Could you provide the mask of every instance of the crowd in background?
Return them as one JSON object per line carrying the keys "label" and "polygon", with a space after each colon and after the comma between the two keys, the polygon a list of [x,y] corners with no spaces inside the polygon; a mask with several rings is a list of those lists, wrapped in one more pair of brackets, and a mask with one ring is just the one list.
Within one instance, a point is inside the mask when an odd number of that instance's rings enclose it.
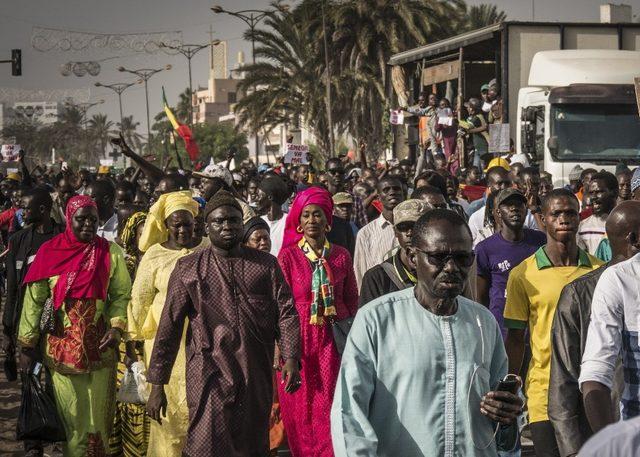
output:
{"label": "crowd in background", "polygon": [[[137,155],[120,139],[115,142],[136,165],[117,174],[108,168],[29,170],[21,155],[20,172],[7,174],[0,182],[4,277],[3,346],[7,378],[16,379],[17,367],[28,373],[38,361],[45,365],[44,383],[53,396],[67,439],[62,445],[64,455],[265,456],[287,446],[293,456],[417,455],[519,455],[523,415],[537,456],[576,455],[591,436],[618,419],[639,416],[637,282],[640,264],[640,171],[620,165],[615,173],[575,167],[566,186],[554,189],[553,179],[520,155],[492,156],[484,149],[486,122],[500,122],[501,109],[494,83],[482,89],[485,101],[469,100],[466,125],[432,123],[429,111],[454,118],[448,100],[425,94],[413,112],[425,120],[430,140],[423,143],[418,159],[368,164],[365,144],[360,144],[356,162],[345,156],[329,158],[322,166],[242,163],[211,164],[197,171],[158,168]],[[134,364],[142,364],[147,388],[140,401],[125,401],[118,391]],[[607,447],[627,445],[617,429],[607,427],[580,455],[633,455],[598,453]],[[455,151],[459,127],[471,137],[473,165],[459,164]],[[43,455],[43,441],[27,440],[24,448],[28,456]],[[621,431],[638,435],[638,424]]]}

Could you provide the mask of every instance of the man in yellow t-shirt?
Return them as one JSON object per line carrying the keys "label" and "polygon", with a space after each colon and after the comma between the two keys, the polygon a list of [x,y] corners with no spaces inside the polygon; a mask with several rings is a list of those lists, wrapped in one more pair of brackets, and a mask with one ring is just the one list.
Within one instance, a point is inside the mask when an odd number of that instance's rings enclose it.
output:
{"label": "man in yellow t-shirt", "polygon": [[532,356],[527,373],[526,393],[532,439],[537,457],[559,456],[554,430],[547,413],[551,350],[551,329],[558,300],[563,287],[575,279],[600,266],[602,262],[577,247],[576,236],[579,224],[579,203],[574,194],[565,189],[555,189],[548,194],[542,209],[542,221],[547,234],[547,244],[512,270],[508,278],[506,303],[504,312],[505,326],[508,330],[506,342],[510,373],[521,373],[524,350],[525,329],[529,329]]}

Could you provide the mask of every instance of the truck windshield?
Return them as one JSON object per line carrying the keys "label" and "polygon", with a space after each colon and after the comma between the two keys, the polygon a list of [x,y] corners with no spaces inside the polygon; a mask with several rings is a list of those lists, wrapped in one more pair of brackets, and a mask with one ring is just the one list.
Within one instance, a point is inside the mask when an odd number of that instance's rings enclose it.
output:
{"label": "truck windshield", "polygon": [[640,119],[636,105],[628,104],[621,105],[591,104],[560,104],[551,106],[551,136],[557,137],[558,149],[552,152],[553,158],[558,161],[568,161],[575,162],[586,161],[594,163],[614,163],[622,159],[634,162],[640,160]]}

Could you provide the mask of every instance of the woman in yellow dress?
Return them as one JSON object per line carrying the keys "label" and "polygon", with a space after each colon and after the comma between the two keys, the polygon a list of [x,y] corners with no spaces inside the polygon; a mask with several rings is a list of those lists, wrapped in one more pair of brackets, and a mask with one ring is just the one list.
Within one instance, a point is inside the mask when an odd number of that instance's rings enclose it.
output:
{"label": "woman in yellow dress", "polygon": [[[150,209],[139,244],[139,249],[145,253],[138,267],[132,290],[132,297],[128,310],[128,327],[129,339],[135,341],[144,341],[144,357],[147,368],[152,351],[158,325],[166,297],[168,279],[178,259],[209,245],[208,238],[194,237],[195,217],[198,213],[198,203],[192,199],[190,191],[180,191],[162,195]],[[160,425],[152,420],[147,456],[152,457],[165,457],[180,456],[185,442],[189,421],[186,401],[185,372],[186,361],[185,354],[185,339],[184,335],[169,384],[165,386],[168,404],[166,417]]]}

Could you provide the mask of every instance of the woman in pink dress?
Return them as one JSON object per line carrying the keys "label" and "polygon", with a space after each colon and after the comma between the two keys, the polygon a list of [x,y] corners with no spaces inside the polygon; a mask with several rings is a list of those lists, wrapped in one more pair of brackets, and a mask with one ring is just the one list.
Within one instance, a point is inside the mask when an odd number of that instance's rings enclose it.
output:
{"label": "woman in pink dress", "polygon": [[283,246],[278,258],[286,280],[291,287],[300,322],[302,358],[301,387],[295,394],[283,395],[283,384],[278,383],[282,419],[284,423],[293,457],[330,457],[334,455],[331,441],[330,422],[330,413],[341,357],[336,348],[333,335],[332,322],[354,316],[357,310],[358,295],[351,257],[347,250],[326,240],[332,220],[333,204],[330,194],[324,188],[312,187],[297,195],[287,216]]}

